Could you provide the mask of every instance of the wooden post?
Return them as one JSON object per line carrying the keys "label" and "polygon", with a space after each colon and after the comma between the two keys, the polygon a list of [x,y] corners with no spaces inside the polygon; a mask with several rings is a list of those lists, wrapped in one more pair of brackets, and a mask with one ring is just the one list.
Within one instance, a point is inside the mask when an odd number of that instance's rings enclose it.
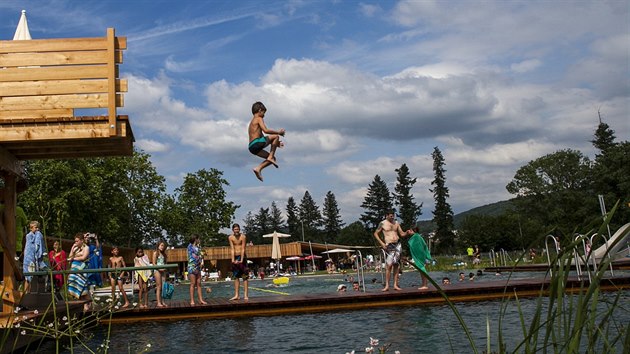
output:
{"label": "wooden post", "polygon": [[16,255],[15,251],[16,237],[16,220],[15,216],[16,202],[16,193],[17,177],[10,173],[4,173],[3,177],[5,185],[2,191],[4,199],[4,211],[2,221],[0,228],[0,242],[3,248],[3,277],[4,285],[2,291],[2,302],[3,304],[2,315],[5,316],[10,314],[21,299],[21,293],[17,291],[18,287],[17,281],[18,277],[22,279],[22,273],[14,259]]}
{"label": "wooden post", "polygon": [[117,136],[116,121],[116,104],[116,59],[115,32],[113,28],[107,28],[107,65],[108,100],[109,136]]}

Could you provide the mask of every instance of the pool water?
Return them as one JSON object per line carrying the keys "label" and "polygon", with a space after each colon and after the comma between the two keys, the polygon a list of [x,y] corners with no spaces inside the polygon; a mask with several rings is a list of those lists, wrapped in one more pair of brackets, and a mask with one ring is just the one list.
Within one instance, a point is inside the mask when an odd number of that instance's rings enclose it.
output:
{"label": "pool water", "polygon": [[[469,353],[473,351],[462,327],[451,309],[444,305],[376,308],[363,310],[230,319],[185,320],[174,322],[148,322],[111,326],[109,352],[114,353],[142,352],[145,348],[154,353],[330,353],[365,352],[365,348],[370,346],[370,337],[379,339],[379,346],[391,345],[387,352],[414,353]],[[469,328],[474,342],[479,352],[486,350],[486,321],[489,321],[491,350],[497,351],[498,347],[500,301],[456,303],[457,309]],[[273,280],[250,280],[250,296],[262,296],[273,295],[253,288],[266,289],[294,294],[335,292],[338,285],[344,282],[344,277],[339,275],[292,278],[287,286],[266,288]],[[509,352],[516,350],[523,336],[519,308],[512,300],[507,305],[500,324],[501,334]],[[623,291],[618,302],[621,306],[615,314],[617,323],[630,323],[630,291]],[[228,297],[233,295],[233,282],[212,282],[203,284],[212,288],[212,297]],[[523,319],[528,326],[536,310],[537,299],[522,299],[520,303]],[[92,351],[104,343],[107,336],[108,327],[100,327],[93,330],[93,336],[88,343]],[[420,283],[419,273],[414,272],[403,273],[400,282],[402,287],[418,287]],[[380,282],[381,274],[366,274],[367,291],[378,291],[383,284],[371,284],[371,278],[377,278]],[[188,284],[176,286],[175,299],[188,299]],[[513,278],[543,277],[545,273],[514,273]],[[435,272],[430,275],[436,279],[447,276],[456,281],[456,274]],[[485,281],[497,279],[493,273],[480,277],[475,281]],[[85,353],[90,352],[75,346],[74,353]],[[616,294],[609,293],[602,296],[611,300]],[[600,301],[599,306],[606,306],[605,301]]]}

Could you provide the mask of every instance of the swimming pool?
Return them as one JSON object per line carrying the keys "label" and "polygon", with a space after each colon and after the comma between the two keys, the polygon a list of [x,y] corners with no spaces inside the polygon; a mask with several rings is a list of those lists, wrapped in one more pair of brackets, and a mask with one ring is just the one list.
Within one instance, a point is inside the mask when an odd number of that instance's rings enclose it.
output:
{"label": "swimming pool", "polygon": [[[370,337],[380,339],[380,345],[392,344],[389,352],[397,350],[403,353],[468,353],[472,350],[463,330],[451,309],[445,305],[376,308],[363,310],[245,318],[134,323],[111,327],[110,341],[110,352],[139,352],[151,343],[150,352],[159,353],[189,352],[222,353],[328,353],[364,352],[369,345]],[[486,332],[486,319],[490,324],[490,339],[493,351],[497,349],[500,301],[484,301],[455,304],[470,330],[473,339],[480,352],[485,350]],[[264,296],[269,294],[252,288],[270,289],[293,294],[334,292],[344,277],[339,275],[292,278],[287,287],[267,288],[271,280],[251,280],[251,296]],[[513,351],[522,338],[519,310],[514,302],[510,302],[501,321],[502,334],[508,351]],[[630,313],[627,308],[630,303],[630,290],[620,293],[619,303],[625,308],[614,315],[620,323],[630,323]],[[233,282],[212,282],[203,284],[212,288],[212,296],[233,296]],[[525,322],[529,323],[535,311],[537,299],[523,299],[520,303]],[[419,273],[406,271],[401,278],[401,287],[417,287],[420,283]],[[96,348],[106,339],[107,327],[100,327],[93,331],[94,335],[89,344],[91,348]],[[380,274],[366,274],[368,291],[378,291],[383,284],[373,284],[369,281],[373,278],[380,280]],[[188,284],[176,287],[176,297],[183,299],[188,298]],[[545,273],[514,273],[513,278],[542,277]],[[433,272],[432,277],[440,280],[444,275],[456,280],[456,273]],[[496,279],[494,273],[480,277],[476,281],[487,281]],[[75,347],[74,353],[89,352]],[[613,298],[615,294],[605,294],[604,298]]]}

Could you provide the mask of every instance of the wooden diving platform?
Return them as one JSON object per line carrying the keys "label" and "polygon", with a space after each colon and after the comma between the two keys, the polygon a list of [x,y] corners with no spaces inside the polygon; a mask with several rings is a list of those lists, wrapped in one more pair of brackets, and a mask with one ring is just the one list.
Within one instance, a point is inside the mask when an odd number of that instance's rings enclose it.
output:
{"label": "wooden diving platform", "polygon": [[[238,317],[269,316],[332,311],[344,311],[393,306],[431,305],[446,303],[445,296],[452,302],[499,300],[518,295],[519,298],[534,297],[547,294],[550,283],[550,279],[527,279],[509,280],[505,279],[499,280],[455,283],[442,286],[443,294],[430,284],[429,290],[419,290],[415,288],[408,288],[398,291],[391,289],[387,292],[378,291],[362,292],[351,291],[318,294],[258,296],[243,300],[230,301],[226,298],[206,298],[207,305],[190,306],[189,300],[166,301],[168,307],[160,308],[154,303],[150,303],[148,308],[142,309],[137,308],[125,309],[115,312],[111,318],[103,319],[102,322],[116,324],[143,321],[173,321],[189,319],[233,318]],[[630,277],[606,277],[600,283],[600,291],[617,291],[623,289],[630,289]],[[577,292],[588,284],[571,277],[566,287],[567,291]],[[179,286],[184,288],[188,292],[188,286]]]}

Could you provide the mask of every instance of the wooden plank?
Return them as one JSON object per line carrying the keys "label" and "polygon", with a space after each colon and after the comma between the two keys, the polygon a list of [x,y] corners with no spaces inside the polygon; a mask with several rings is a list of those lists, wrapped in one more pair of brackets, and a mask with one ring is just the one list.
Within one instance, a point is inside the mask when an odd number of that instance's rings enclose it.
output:
{"label": "wooden plank", "polygon": [[[35,81],[7,82],[0,84],[0,97],[30,96],[33,95],[70,94],[95,93],[105,93],[109,87],[108,80],[104,79],[70,80],[51,80]],[[115,79],[115,88],[116,92],[127,92],[128,88],[128,81],[125,79]]]}
{"label": "wooden plank", "polygon": [[4,122],[8,122],[12,120],[18,121],[29,120],[33,120],[35,121],[41,119],[41,120],[54,119],[62,117],[73,117],[73,109],[46,109],[44,110],[34,110],[22,111],[0,110],[0,125]]}
{"label": "wooden plank", "polygon": [[[80,51],[83,50],[102,50],[107,48],[107,37],[96,37],[94,38],[71,38],[49,39],[37,39],[25,41],[18,41],[6,40],[0,41],[0,53],[13,53],[36,52]],[[115,41],[116,50],[122,50],[127,49],[127,37],[117,37]]]}
{"label": "wooden plank", "polygon": [[[20,128],[0,126],[0,141],[4,142],[21,141],[53,140],[64,139],[99,138],[110,137],[109,130],[109,123],[83,123],[56,125],[50,124],[39,126],[32,126]],[[126,124],[117,124],[117,136],[125,136],[126,128]]]}
{"label": "wooden plank", "polygon": [[[30,53],[10,53],[0,54],[0,67],[16,67],[34,66],[69,65],[103,64],[107,63],[107,52],[103,50],[99,51],[75,51]],[[122,51],[115,51],[115,57],[116,63],[122,63]]]}
{"label": "wooden plank", "polygon": [[12,68],[2,69],[2,75],[0,75],[0,83],[4,82],[19,81],[63,80],[78,79],[96,79],[107,78],[108,73],[108,69],[106,65],[85,65],[83,66],[66,66],[40,67]]}
{"label": "wooden plank", "polygon": [[117,77],[116,73],[115,50],[115,32],[113,28],[108,28],[107,31],[107,64],[108,72],[107,76],[108,86],[108,112],[110,128],[110,136],[115,136],[117,133],[116,125],[117,111],[116,112],[117,102],[115,80]]}
{"label": "wooden plank", "polygon": [[[0,97],[0,111],[5,110],[17,111],[22,110],[62,109],[79,108],[108,108],[108,95],[104,93],[102,94],[86,94],[64,95],[27,96],[13,97]],[[114,104],[121,106],[123,105],[123,96],[114,92],[115,98]]]}

